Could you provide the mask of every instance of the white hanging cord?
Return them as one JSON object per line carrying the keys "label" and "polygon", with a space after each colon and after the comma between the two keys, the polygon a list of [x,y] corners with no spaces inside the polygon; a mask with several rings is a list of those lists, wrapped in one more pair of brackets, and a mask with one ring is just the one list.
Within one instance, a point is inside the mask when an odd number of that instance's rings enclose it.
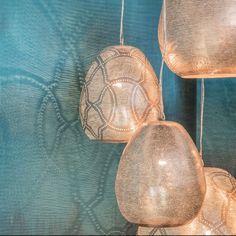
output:
{"label": "white hanging cord", "polygon": [[201,103],[200,119],[200,155],[202,159],[203,151],[203,129],[204,113],[204,108],[205,92],[204,83],[204,79],[201,79],[201,100],[200,105]]}
{"label": "white hanging cord", "polygon": [[124,45],[124,37],[123,26],[124,12],[124,0],[120,0],[122,1],[121,12],[120,27],[120,44],[123,45]]}
{"label": "white hanging cord", "polygon": [[160,100],[161,106],[162,112],[161,110],[162,114],[162,119],[165,120],[164,104],[163,99],[163,77],[164,61],[162,57],[162,61],[160,70],[159,79],[160,95]]}
{"label": "white hanging cord", "polygon": [[162,119],[165,120],[164,104],[163,99],[163,76],[164,64],[164,60],[163,58],[166,52],[166,0],[163,0],[163,27],[164,43],[164,47],[162,59],[160,71],[159,78],[160,94],[162,113]]}
{"label": "white hanging cord", "polygon": [[164,36],[164,56],[166,52],[166,44],[167,38],[167,34],[166,27],[167,29],[166,18],[166,0],[163,0],[163,22]]}

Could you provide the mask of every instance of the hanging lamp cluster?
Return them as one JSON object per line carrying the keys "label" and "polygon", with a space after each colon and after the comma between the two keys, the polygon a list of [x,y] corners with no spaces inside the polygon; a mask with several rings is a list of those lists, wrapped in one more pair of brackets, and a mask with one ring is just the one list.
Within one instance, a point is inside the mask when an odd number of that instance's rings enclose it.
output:
{"label": "hanging lamp cluster", "polygon": [[[124,0],[122,0],[120,32],[120,45],[108,47],[99,54],[92,64],[87,74],[81,96],[80,105],[80,117],[84,131],[90,139],[106,142],[128,142],[121,157],[116,178],[115,188],[118,205],[123,216],[130,222],[140,225],[137,235],[180,234],[231,234],[236,233],[235,223],[236,219],[236,180],[225,171],[220,169],[203,167],[202,154],[202,142],[204,99],[204,80],[202,80],[201,115],[200,146],[200,154],[185,128],[176,122],[165,121],[162,93],[162,81],[164,60],[171,70],[184,78],[197,78],[232,77],[236,75],[235,41],[236,31],[225,30],[225,24],[232,24],[232,30],[236,25],[232,22],[234,10],[230,10],[232,6],[236,5],[234,0],[222,0],[226,5],[219,7],[219,0],[188,0],[164,0],[159,23],[158,36],[163,59],[160,74],[160,83],[151,65],[145,55],[137,48],[124,45],[123,21],[124,13]],[[230,46],[233,51],[227,50]],[[223,38],[227,40],[223,43]]]}

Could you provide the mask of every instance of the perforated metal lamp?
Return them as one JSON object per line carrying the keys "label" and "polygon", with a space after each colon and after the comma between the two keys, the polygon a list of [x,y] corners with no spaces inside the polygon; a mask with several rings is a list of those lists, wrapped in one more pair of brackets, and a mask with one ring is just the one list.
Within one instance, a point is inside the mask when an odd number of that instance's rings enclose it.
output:
{"label": "perforated metal lamp", "polygon": [[226,171],[221,169],[215,168],[204,168],[206,178],[207,190],[203,205],[197,217],[193,221],[188,224],[179,227],[159,228],[139,227],[138,230],[137,235],[236,235],[236,180]]}
{"label": "perforated metal lamp", "polygon": [[119,208],[123,216],[130,222],[141,225],[154,226],[175,226],[182,225],[190,221],[196,217],[202,205],[205,194],[205,179],[203,171],[202,161],[200,157],[197,149],[187,132],[181,125],[175,122],[163,121],[146,124],[139,128],[127,145],[122,155],[118,169],[115,186],[117,200]]}
{"label": "perforated metal lamp", "polygon": [[183,78],[189,79],[192,78],[205,78],[236,77],[236,0],[231,0],[163,0],[164,2],[159,23],[158,35],[160,48],[165,61],[168,67],[175,73]]}
{"label": "perforated metal lamp", "polygon": [[160,99],[160,90],[157,78],[153,69],[145,55],[139,49],[129,46],[119,45],[109,47],[103,50],[98,56],[92,64],[85,78],[86,82],[83,88],[80,100],[80,116],[83,128],[89,138],[105,142],[128,142],[128,141],[142,122],[156,121],[162,118],[162,109]]}

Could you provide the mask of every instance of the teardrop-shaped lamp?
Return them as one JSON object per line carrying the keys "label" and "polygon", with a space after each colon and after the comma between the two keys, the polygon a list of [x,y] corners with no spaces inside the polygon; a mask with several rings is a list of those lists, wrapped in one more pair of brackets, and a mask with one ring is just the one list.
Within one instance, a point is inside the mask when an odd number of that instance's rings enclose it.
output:
{"label": "teardrop-shaped lamp", "polygon": [[[175,73],[183,78],[199,78],[236,77],[236,0],[165,0],[165,15],[163,7],[159,23],[158,35],[160,47],[165,61],[169,68]],[[164,14],[166,20],[164,25]]]}
{"label": "teardrop-shaped lamp", "polygon": [[161,114],[160,91],[157,78],[152,67],[143,53],[135,47],[118,45],[120,46],[112,46],[104,49],[92,64],[85,78],[86,81],[82,91],[80,102],[80,116],[83,128],[85,132],[90,139],[98,140],[106,142],[127,142],[141,123],[149,121],[156,121],[162,118]]}
{"label": "teardrop-shaped lamp", "polygon": [[179,124],[175,122],[163,121],[146,124],[141,127],[137,131],[127,145],[122,155],[118,169],[115,186],[117,200],[119,208],[123,216],[130,222],[141,225],[158,226],[171,226],[182,225],[193,219],[198,213],[202,205],[205,193],[205,179],[203,171],[202,162],[197,149],[186,130]]}
{"label": "teardrop-shaped lamp", "polygon": [[236,180],[229,173],[224,170],[216,168],[204,168],[205,172],[207,189],[206,195],[204,200],[203,205],[197,217],[190,223],[183,226],[176,227],[162,228],[139,227],[138,230],[137,235],[236,235]]}

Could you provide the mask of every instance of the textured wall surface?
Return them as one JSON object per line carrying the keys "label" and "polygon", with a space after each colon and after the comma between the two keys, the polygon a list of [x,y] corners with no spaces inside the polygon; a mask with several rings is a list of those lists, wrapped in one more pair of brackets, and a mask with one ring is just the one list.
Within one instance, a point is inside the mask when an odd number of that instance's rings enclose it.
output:
{"label": "textured wall surface", "polygon": [[[114,190],[115,177],[120,157],[124,144],[103,144],[88,140],[81,127],[78,108],[81,88],[86,73],[92,61],[103,48],[119,43],[120,0],[68,0],[64,1],[60,0],[20,0],[0,0],[0,234],[131,234],[136,232],[136,226],[127,223],[120,213],[116,201]],[[225,79],[206,81],[206,102],[204,148],[204,157],[206,165],[224,168],[236,175],[236,160],[234,154],[236,150],[235,140],[236,136],[236,80]],[[157,41],[157,26],[162,0],[128,0],[125,9],[125,43],[138,47],[146,54],[158,75],[161,62],[161,57]],[[199,83],[192,81],[184,81],[177,77],[166,68],[164,72],[164,90],[166,119],[179,121],[190,133],[193,138],[198,137],[198,113]]]}

